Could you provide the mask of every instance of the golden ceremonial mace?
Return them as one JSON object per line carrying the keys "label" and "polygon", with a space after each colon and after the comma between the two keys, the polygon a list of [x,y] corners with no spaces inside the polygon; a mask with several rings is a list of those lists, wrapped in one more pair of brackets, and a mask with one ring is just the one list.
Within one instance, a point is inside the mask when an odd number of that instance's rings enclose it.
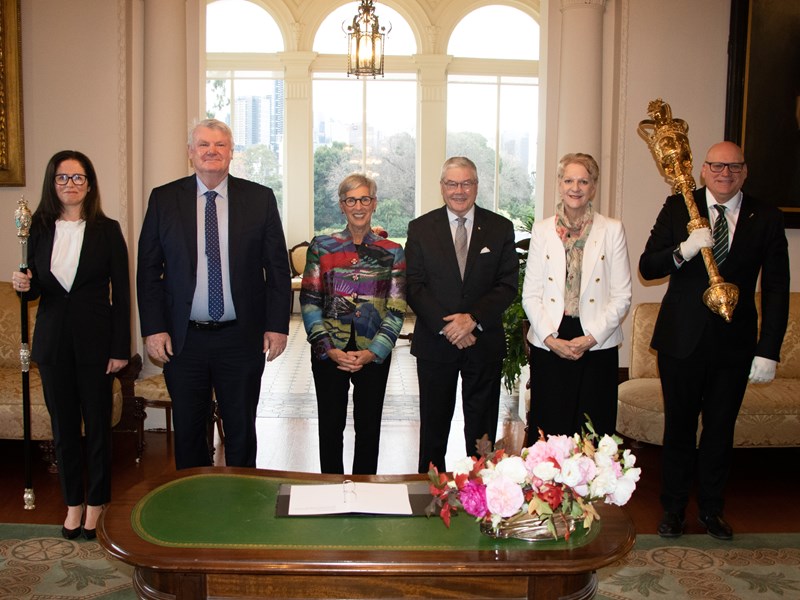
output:
{"label": "golden ceremonial mace", "polygon": [[[684,120],[672,118],[671,107],[660,98],[649,102],[648,113],[650,120],[644,120],[639,123],[638,132],[646,141],[665,179],[672,185],[673,193],[679,193],[683,195],[690,217],[687,229],[690,234],[694,229],[710,227],[708,220],[700,215],[692,193],[697,186],[692,175],[692,155],[687,134],[688,126]],[[725,282],[719,271],[712,249],[707,247],[700,250],[709,276],[709,288],[703,293],[703,300],[708,308],[730,323],[739,297],[738,287],[734,284]]]}
{"label": "golden ceremonial mace", "polygon": [[[24,458],[25,476],[25,488],[23,497],[25,510],[35,510],[35,494],[32,486],[31,463],[31,426],[29,372],[30,362],[30,351],[28,341],[28,302],[26,292],[20,292],[21,332],[20,361],[22,374]],[[20,197],[15,214],[15,224],[21,248],[21,261],[19,267],[21,272],[26,273],[28,268],[27,259],[27,246],[31,221],[31,214],[24,197]]]}

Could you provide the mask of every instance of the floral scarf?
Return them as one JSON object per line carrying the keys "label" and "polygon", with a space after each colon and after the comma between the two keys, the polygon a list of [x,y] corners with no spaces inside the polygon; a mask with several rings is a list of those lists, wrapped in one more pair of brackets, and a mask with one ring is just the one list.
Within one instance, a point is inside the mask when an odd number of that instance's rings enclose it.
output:
{"label": "floral scarf", "polygon": [[583,251],[593,223],[593,211],[591,200],[587,205],[585,213],[575,223],[571,222],[564,211],[563,202],[559,202],[556,208],[556,233],[563,243],[566,255],[565,306],[564,314],[571,317],[579,317],[579,301],[581,282],[581,271]]}

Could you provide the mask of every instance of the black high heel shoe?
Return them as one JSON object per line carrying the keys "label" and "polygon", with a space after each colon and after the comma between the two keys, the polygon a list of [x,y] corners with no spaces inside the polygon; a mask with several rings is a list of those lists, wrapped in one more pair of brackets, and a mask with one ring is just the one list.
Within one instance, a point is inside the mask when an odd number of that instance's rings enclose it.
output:
{"label": "black high heel shoe", "polygon": [[75,539],[80,535],[82,531],[82,527],[80,526],[74,529],[69,529],[62,525],[61,533],[63,538],[69,540]]}
{"label": "black high heel shoe", "polygon": [[[92,540],[96,538],[96,528],[92,529],[82,528],[83,537],[87,540]],[[77,538],[77,534],[76,532],[76,536]]]}

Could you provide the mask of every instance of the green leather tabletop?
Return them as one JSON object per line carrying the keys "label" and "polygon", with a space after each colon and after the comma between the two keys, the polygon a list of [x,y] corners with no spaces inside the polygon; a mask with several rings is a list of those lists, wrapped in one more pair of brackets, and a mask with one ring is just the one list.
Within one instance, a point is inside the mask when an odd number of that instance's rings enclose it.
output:
{"label": "green leather tabletop", "polygon": [[580,526],[568,541],[548,541],[532,543],[518,540],[497,540],[480,533],[478,523],[466,513],[458,513],[447,529],[439,517],[350,515],[345,516],[281,517],[276,515],[276,505],[281,484],[293,484],[291,480],[253,475],[204,474],[179,478],[151,491],[136,504],[131,515],[133,529],[142,539],[157,545],[176,547],[274,548],[291,549],[315,548],[344,549],[463,550],[566,549],[585,545],[597,536],[603,524],[597,522],[587,534]]}

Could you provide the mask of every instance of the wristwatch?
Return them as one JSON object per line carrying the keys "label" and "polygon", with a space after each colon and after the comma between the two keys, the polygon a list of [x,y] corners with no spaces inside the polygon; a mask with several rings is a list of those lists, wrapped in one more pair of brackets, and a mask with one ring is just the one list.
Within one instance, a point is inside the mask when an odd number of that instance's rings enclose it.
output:
{"label": "wristwatch", "polygon": [[677,264],[682,264],[685,260],[681,252],[680,245],[678,245],[673,251],[672,253],[675,260]]}

